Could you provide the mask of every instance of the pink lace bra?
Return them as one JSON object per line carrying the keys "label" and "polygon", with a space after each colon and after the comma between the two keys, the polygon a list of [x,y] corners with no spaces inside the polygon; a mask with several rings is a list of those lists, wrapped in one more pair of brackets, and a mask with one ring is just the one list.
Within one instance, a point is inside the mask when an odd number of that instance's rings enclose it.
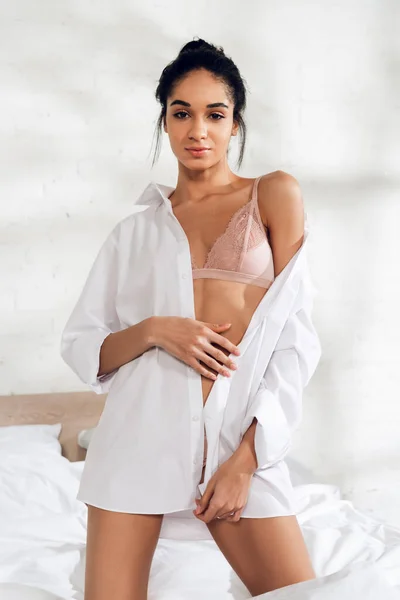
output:
{"label": "pink lace bra", "polygon": [[268,288],[274,280],[274,271],[272,251],[268,241],[264,225],[260,215],[257,197],[258,183],[261,178],[261,175],[254,182],[250,200],[233,214],[224,232],[216,239],[209,252],[203,267],[199,269],[191,256],[193,279],[204,278],[220,279],[252,284],[262,287]]}

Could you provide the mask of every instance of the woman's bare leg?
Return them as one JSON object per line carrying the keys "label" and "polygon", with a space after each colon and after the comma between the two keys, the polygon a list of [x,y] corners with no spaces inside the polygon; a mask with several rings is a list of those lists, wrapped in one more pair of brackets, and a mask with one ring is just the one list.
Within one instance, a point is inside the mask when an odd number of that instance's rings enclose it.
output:
{"label": "woman's bare leg", "polygon": [[113,598],[120,600],[147,600],[148,581],[152,561],[159,537],[163,515],[148,515],[113,512],[88,505],[88,513],[86,555],[85,584],[84,600],[109,600]]}
{"label": "woman's bare leg", "polygon": [[306,580],[315,579],[316,575],[313,569],[306,545],[296,516],[282,516],[267,518],[241,518],[236,522],[228,522],[223,519],[210,521],[207,525],[218,546],[238,576],[247,588],[252,596],[256,596],[283,587]]}

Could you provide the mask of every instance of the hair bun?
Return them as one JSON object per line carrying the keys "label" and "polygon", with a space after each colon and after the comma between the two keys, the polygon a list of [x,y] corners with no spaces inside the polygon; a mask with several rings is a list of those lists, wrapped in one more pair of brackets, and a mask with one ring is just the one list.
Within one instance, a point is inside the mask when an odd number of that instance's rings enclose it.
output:
{"label": "hair bun", "polygon": [[[215,51],[217,48],[200,37],[199,39],[195,40],[193,40],[185,44],[181,49],[179,53],[179,55],[190,52],[199,50],[201,49],[202,50],[206,49]],[[217,50],[220,51],[220,49]]]}

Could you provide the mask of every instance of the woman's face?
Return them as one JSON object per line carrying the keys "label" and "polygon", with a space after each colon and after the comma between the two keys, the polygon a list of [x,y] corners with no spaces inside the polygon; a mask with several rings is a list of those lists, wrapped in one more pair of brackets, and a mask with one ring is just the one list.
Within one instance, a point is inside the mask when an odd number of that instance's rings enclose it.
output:
{"label": "woman's face", "polygon": [[[166,115],[164,130],[169,136],[171,148],[178,160],[189,169],[204,170],[222,160],[226,161],[226,156],[231,136],[236,135],[238,126],[233,123],[233,104],[226,94],[226,90],[223,84],[215,79],[211,73],[203,69],[199,71],[193,71],[180,83],[176,87],[172,95],[167,98]],[[206,152],[196,155],[188,151],[188,147],[205,147],[210,148]],[[206,106],[211,104],[215,106]]]}

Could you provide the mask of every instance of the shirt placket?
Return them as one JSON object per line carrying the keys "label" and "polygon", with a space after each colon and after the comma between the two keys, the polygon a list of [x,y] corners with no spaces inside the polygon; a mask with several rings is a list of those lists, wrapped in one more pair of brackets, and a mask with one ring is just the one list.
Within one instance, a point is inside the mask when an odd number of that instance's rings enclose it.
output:
{"label": "shirt placket", "polygon": [[[186,365],[188,375],[187,379],[188,385],[188,399],[190,410],[190,441],[191,445],[190,454],[191,468],[193,479],[195,482],[200,480],[202,470],[204,450],[204,430],[203,399],[201,381],[201,376],[190,366]],[[177,261],[178,277],[179,303],[182,317],[195,319],[194,300],[193,286],[189,244],[185,232],[173,213],[171,208],[167,205],[167,209],[172,226],[177,245]]]}

